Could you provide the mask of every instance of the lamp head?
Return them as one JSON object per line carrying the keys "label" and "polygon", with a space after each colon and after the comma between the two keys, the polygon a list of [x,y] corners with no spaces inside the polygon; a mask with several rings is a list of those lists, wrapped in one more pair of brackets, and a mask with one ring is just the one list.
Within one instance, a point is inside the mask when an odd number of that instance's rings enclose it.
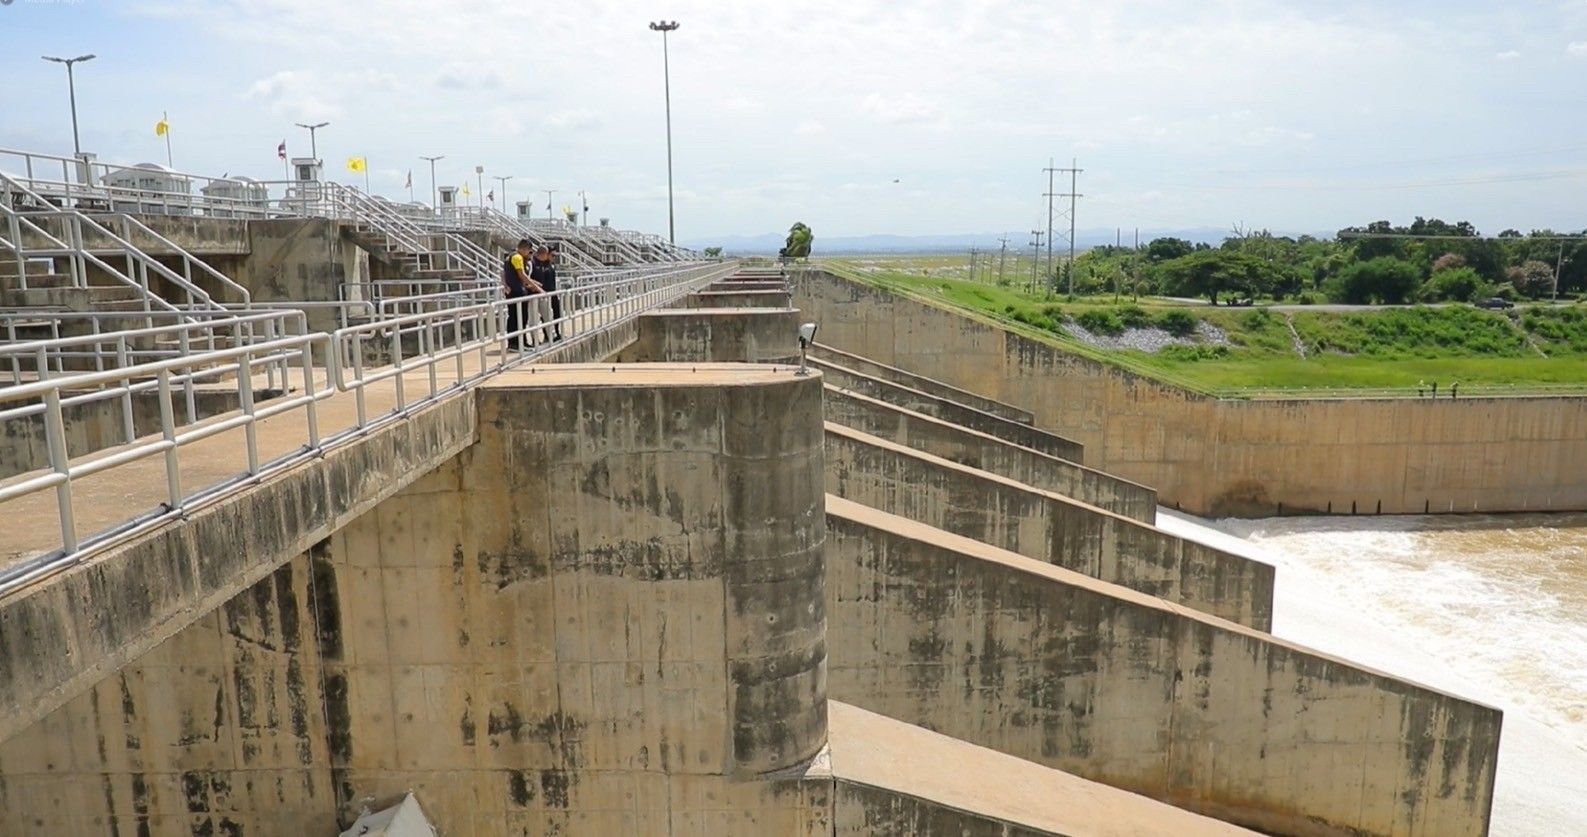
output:
{"label": "lamp head", "polygon": [[798,332],[801,348],[805,348],[812,344],[818,327],[816,323],[811,322],[800,325]]}

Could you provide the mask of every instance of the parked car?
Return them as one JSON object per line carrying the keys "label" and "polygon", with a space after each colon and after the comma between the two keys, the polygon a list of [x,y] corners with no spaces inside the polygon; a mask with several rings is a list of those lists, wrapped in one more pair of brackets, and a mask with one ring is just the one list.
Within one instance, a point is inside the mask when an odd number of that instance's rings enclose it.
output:
{"label": "parked car", "polygon": [[1476,307],[1487,309],[1509,309],[1514,307],[1514,303],[1508,300],[1498,297],[1492,297],[1476,302]]}

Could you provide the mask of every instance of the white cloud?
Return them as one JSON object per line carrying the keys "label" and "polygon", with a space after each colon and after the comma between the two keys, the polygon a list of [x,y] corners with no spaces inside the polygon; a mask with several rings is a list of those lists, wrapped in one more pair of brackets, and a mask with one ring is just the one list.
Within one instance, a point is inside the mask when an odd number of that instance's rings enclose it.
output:
{"label": "white cloud", "polygon": [[580,130],[594,128],[603,124],[600,115],[588,109],[577,108],[573,109],[555,112],[546,117],[546,122],[550,125],[559,129]]}
{"label": "white cloud", "polygon": [[824,133],[826,130],[825,124],[818,120],[811,120],[807,119],[799,122],[795,128],[795,133],[801,135],[810,136]]}
{"label": "white cloud", "polygon": [[1569,43],[1566,49],[1569,54],[1578,56],[1587,55],[1587,41],[1578,41]]}
{"label": "white cloud", "polygon": [[1516,59],[1522,56],[1520,52],[1512,49],[1495,53],[1495,59],[1502,61],[1508,61]]}
{"label": "white cloud", "polygon": [[503,84],[502,76],[490,63],[475,62],[450,62],[442,66],[436,73],[435,82],[437,87],[452,90],[478,90],[493,91],[501,88]]}
{"label": "white cloud", "polygon": [[939,108],[932,102],[921,96],[911,92],[885,94],[873,92],[860,102],[860,110],[887,124],[907,124],[934,121],[939,115]]}

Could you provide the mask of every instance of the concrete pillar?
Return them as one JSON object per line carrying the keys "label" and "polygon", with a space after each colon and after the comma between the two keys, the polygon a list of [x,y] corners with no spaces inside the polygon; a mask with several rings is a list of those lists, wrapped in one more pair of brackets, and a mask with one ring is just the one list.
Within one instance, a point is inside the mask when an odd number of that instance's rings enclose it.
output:
{"label": "concrete pillar", "polygon": [[791,296],[786,289],[740,291],[727,286],[714,286],[710,289],[692,294],[684,298],[682,308],[771,308],[786,309],[790,307]]}
{"label": "concrete pillar", "polygon": [[471,484],[504,498],[528,521],[494,533],[481,527],[478,547],[501,579],[547,574],[550,610],[557,615],[549,640],[557,673],[556,705],[531,709],[578,733],[579,746],[563,749],[556,767],[565,771],[638,770],[744,777],[790,768],[811,759],[826,741],[823,449],[820,378],[766,366],[600,366],[547,367],[502,376],[480,390],[481,438]]}
{"label": "concrete pillar", "polygon": [[646,313],[638,319],[638,337],[620,356],[619,360],[626,363],[798,363],[799,310],[790,308],[709,308],[705,309],[665,309]]}

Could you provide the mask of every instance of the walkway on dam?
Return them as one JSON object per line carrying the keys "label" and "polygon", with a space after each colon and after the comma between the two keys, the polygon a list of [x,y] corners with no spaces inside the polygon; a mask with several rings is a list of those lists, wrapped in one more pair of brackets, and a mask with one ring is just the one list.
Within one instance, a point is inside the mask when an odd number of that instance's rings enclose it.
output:
{"label": "walkway on dam", "polygon": [[[312,403],[322,450],[359,439],[359,400],[361,393],[366,432],[399,412],[419,409],[435,399],[468,392],[480,376],[565,357],[581,360],[602,360],[603,356],[589,356],[589,342],[626,319],[618,312],[599,307],[576,315],[562,326],[567,339],[526,351],[518,358],[499,341],[468,342],[462,350],[439,348],[434,358],[407,358],[408,371],[401,376],[390,374],[391,367],[365,367],[361,374],[365,380],[387,373],[388,377],[363,383],[349,379],[347,390],[337,389],[324,366],[312,367],[313,388],[322,395]],[[80,540],[165,513],[169,494],[166,456],[152,446],[146,456],[71,480],[73,526]],[[179,480],[184,498],[225,483],[232,489],[259,482],[263,477],[248,475],[248,426],[239,425],[177,447]],[[56,490],[46,488],[0,505],[6,535],[0,542],[0,575],[62,547],[62,531]],[[253,422],[258,465],[262,470],[287,463],[281,460],[313,456],[307,403]],[[106,459],[161,440],[158,434],[73,459],[72,466]],[[305,378],[301,366],[290,369],[291,392],[281,398],[303,397]],[[235,412],[176,428],[182,434],[236,418]],[[35,478],[47,472],[33,471],[0,482],[0,488]],[[266,410],[277,400],[264,400],[255,407]],[[357,376],[352,370],[343,370],[350,379]]]}

